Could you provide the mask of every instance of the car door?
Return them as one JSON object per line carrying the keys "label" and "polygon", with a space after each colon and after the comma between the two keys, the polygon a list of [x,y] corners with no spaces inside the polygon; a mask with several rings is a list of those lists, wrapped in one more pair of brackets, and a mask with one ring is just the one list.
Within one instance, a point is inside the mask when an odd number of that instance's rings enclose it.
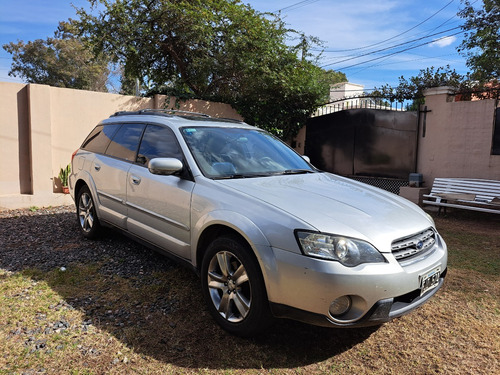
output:
{"label": "car door", "polygon": [[147,167],[149,160],[159,157],[164,157],[176,158],[183,161],[183,155],[173,131],[167,127],[155,125],[148,125],[144,133],[135,165],[131,166],[127,179],[128,230],[138,236],[166,250],[186,259],[190,258],[190,211],[191,195],[195,184],[191,179],[176,175],[165,176],[152,174]]}
{"label": "car door", "polygon": [[142,135],[145,125],[141,124],[123,124],[114,135],[106,149],[104,154],[97,154],[91,165],[91,173],[96,187],[98,198],[101,219],[117,226],[126,230],[127,207],[126,202],[127,174],[132,164],[135,160],[140,139]]}

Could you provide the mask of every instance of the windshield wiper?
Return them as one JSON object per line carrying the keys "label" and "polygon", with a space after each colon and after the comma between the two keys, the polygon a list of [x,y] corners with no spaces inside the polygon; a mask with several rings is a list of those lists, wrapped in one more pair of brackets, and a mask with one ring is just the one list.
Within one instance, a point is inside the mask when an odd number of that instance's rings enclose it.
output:
{"label": "windshield wiper", "polygon": [[266,177],[270,175],[268,174],[230,174],[232,175],[218,176],[214,178],[217,179],[236,179],[247,178],[262,177]]}
{"label": "windshield wiper", "polygon": [[302,174],[311,173],[315,173],[315,171],[314,170],[306,169],[291,169],[278,173],[281,174],[285,175],[294,174]]}
{"label": "windshield wiper", "polygon": [[238,174],[233,174],[214,177],[214,179],[239,179],[246,178],[267,177],[281,175],[303,174],[310,173],[316,173],[316,171],[308,169],[292,169],[278,172],[260,173]]}

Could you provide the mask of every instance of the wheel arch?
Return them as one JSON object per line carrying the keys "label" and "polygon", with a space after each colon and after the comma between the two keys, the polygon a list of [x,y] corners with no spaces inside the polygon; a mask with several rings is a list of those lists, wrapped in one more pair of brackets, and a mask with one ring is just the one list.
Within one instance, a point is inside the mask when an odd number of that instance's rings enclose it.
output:
{"label": "wheel arch", "polygon": [[74,197],[75,205],[78,205],[78,195],[80,191],[83,186],[87,186],[89,189],[92,196],[94,200],[96,212],[98,217],[101,217],[100,212],[100,204],[96,186],[91,175],[86,171],[82,171],[75,183],[74,190]]}
{"label": "wheel arch", "polygon": [[203,231],[200,236],[197,244],[196,255],[196,267],[199,272],[204,254],[209,244],[219,237],[226,236],[231,236],[237,238],[250,248],[251,246],[247,239],[236,230],[228,226],[221,224],[212,224]]}
{"label": "wheel arch", "polygon": [[276,263],[273,251],[269,242],[264,234],[256,224],[246,217],[240,214],[229,211],[214,211],[199,221],[200,224],[194,228],[193,233],[194,238],[197,239],[192,248],[192,258],[195,268],[199,272],[201,267],[203,256],[209,244],[215,239],[222,236],[235,236],[245,244],[251,251],[252,255],[256,260],[264,280],[267,289],[269,286],[268,279],[270,270],[274,270]]}
{"label": "wheel arch", "polygon": [[88,186],[88,185],[84,180],[80,179],[76,182],[74,190],[75,192],[75,202],[77,198],[80,191],[83,186]]}

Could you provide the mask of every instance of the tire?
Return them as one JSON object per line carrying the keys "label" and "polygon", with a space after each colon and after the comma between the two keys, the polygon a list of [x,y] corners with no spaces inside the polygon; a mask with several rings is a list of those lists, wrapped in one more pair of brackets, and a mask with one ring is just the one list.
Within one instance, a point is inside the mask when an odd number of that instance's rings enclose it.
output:
{"label": "tire", "polygon": [[228,237],[217,238],[209,245],[202,261],[201,276],[202,291],[205,301],[212,316],[221,327],[232,334],[244,337],[254,336],[263,331],[272,321],[265,285],[257,262],[250,248],[236,237]]}
{"label": "tire", "polygon": [[85,184],[78,192],[76,203],[77,213],[77,220],[79,227],[80,231],[84,237],[90,239],[94,239],[98,237],[101,231],[101,226],[98,218],[96,213],[95,204],[89,189]]}

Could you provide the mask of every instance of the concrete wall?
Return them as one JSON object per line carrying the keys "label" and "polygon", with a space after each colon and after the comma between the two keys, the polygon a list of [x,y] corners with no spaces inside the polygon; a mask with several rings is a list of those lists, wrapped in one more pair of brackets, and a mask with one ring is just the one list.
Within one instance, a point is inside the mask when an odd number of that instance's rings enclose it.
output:
{"label": "concrete wall", "polygon": [[[158,95],[153,98],[147,98],[50,87],[45,85],[8,83],[0,81],[0,208],[12,208],[66,204],[73,203],[68,195],[60,194],[61,188],[57,177],[61,167],[65,167],[70,161],[72,153],[78,148],[85,137],[99,121],[118,111],[151,108],[174,108],[176,99]],[[205,113],[215,117],[241,118],[236,111],[226,104],[193,100],[179,103],[179,109]]]}
{"label": "concrete wall", "polygon": [[29,112],[28,103],[27,88],[25,85],[12,83],[0,83],[0,127],[1,131],[0,142],[0,190],[2,195],[6,194],[25,193],[31,191],[31,181],[29,177],[31,168],[31,162],[28,157],[29,141],[28,132],[29,134],[28,120]]}
{"label": "concrete wall", "polygon": [[500,155],[491,155],[493,135],[495,110],[498,104],[496,100],[492,99],[476,101],[454,101],[454,95],[446,88],[436,88],[425,91],[427,110],[431,111],[426,114],[425,137],[423,135],[423,115],[420,120],[420,127],[417,171],[423,174],[425,185],[431,187],[435,177],[454,177],[492,179],[500,180]]}

